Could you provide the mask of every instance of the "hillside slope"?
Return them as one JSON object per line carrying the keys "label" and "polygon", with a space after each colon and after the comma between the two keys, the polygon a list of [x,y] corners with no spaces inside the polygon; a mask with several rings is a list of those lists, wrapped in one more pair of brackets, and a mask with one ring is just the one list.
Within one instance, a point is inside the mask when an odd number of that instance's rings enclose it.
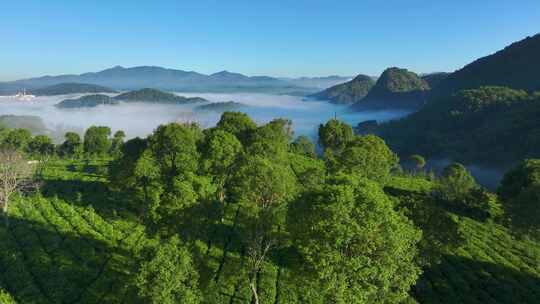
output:
{"label": "hillside slope", "polygon": [[499,87],[483,87],[479,89],[461,91],[453,96],[435,100],[419,111],[402,119],[385,123],[376,128],[375,133],[381,135],[394,150],[403,156],[419,153],[429,158],[447,158],[467,163],[478,163],[494,166],[501,166],[505,167],[525,158],[540,157],[540,95]]}
{"label": "hillside slope", "polygon": [[191,98],[176,95],[171,93],[165,92],[156,89],[147,88],[128,92],[115,96],[113,99],[126,102],[143,102],[154,103],[177,104],[187,104],[192,103],[207,102],[207,100],[199,97],[189,97]]}
{"label": "hillside slope", "polygon": [[427,93],[430,88],[426,82],[413,72],[403,69],[393,67],[385,70],[378,79],[376,83],[365,97],[351,106],[355,110],[374,109],[417,109],[425,104]]}
{"label": "hillside slope", "polygon": [[538,34],[514,43],[491,55],[479,59],[467,65],[461,69],[451,74],[438,85],[436,89],[432,92],[434,96],[447,96],[460,90],[465,89],[477,88],[481,86],[506,86],[511,88],[532,91],[540,90],[540,34]]}
{"label": "hillside slope", "polygon": [[320,100],[327,100],[332,103],[339,104],[351,104],[355,103],[359,101],[366,96],[371,88],[375,85],[375,81],[369,76],[364,75],[360,74],[352,80],[348,82],[336,85],[320,92],[309,96]]}

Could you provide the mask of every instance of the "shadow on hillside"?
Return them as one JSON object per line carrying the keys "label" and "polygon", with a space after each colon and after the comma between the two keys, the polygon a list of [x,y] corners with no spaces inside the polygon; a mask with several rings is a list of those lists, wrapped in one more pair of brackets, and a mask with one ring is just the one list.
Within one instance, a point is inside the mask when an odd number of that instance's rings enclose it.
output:
{"label": "shadow on hillside", "polygon": [[63,180],[58,179],[54,180],[46,180],[41,187],[41,191],[42,195],[49,198],[56,197],[78,206],[85,207],[91,206],[100,216],[109,219],[114,219],[118,217],[118,214],[123,214],[134,211],[127,201],[128,196],[110,190],[105,182],[97,181],[71,180]]}
{"label": "shadow on hillside", "polygon": [[132,265],[121,265],[119,260],[114,256],[118,254],[124,256],[130,255],[122,249],[110,247],[107,243],[95,239],[90,236],[59,232],[55,226],[45,226],[41,223],[11,217],[9,221],[9,227],[2,225],[0,229],[0,242],[2,250],[0,257],[0,286],[4,287],[19,303],[101,303],[116,292],[124,289],[123,283],[128,281],[121,269]]}
{"label": "shadow on hillside", "polygon": [[537,303],[540,298],[540,277],[521,271],[501,265],[479,261],[457,256],[445,255],[441,263],[426,270],[417,283],[412,292],[416,299],[421,303]]}

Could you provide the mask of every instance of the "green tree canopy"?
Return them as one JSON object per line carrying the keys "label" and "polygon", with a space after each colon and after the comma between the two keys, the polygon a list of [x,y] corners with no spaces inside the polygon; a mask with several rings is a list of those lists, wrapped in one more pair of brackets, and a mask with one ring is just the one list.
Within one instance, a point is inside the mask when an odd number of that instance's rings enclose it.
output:
{"label": "green tree canopy", "polygon": [[350,174],[355,174],[369,178],[378,181],[383,181],[389,175],[391,170],[397,166],[399,161],[397,155],[393,152],[389,148],[382,139],[374,135],[366,135],[364,136],[356,136],[348,142],[342,152],[337,157],[338,162],[337,167],[337,171],[341,171]]}
{"label": "green tree canopy", "polygon": [[210,133],[205,139],[205,141],[201,148],[202,156],[202,166],[205,173],[211,176],[218,189],[218,199],[222,204],[225,199],[225,195],[224,190],[225,182],[231,173],[232,166],[237,159],[242,150],[242,145],[238,139],[232,134],[222,130],[218,129]]}
{"label": "green tree canopy", "polygon": [[26,129],[22,129],[14,129],[10,130],[4,138],[2,143],[2,147],[4,148],[23,151],[25,150],[32,137],[30,131]]}
{"label": "green tree canopy", "polygon": [[343,122],[336,119],[331,119],[325,124],[320,124],[318,132],[320,145],[325,149],[329,149],[334,151],[338,151],[342,149],[346,146],[348,142],[352,140],[354,136],[353,130],[351,126]]}
{"label": "green tree canopy", "polygon": [[114,133],[111,144],[110,153],[112,155],[116,157],[118,157],[119,156],[121,152],[121,148],[124,142],[124,140],[126,136],[125,132],[121,130],[119,130]]}
{"label": "green tree canopy", "polygon": [[299,136],[291,143],[290,147],[290,151],[296,154],[298,154],[303,155],[308,157],[312,157],[312,158],[316,156],[315,147],[315,146],[311,140],[306,136],[302,135],[303,136]]}
{"label": "green tree canopy", "polygon": [[478,187],[478,185],[474,178],[466,168],[461,163],[453,163],[444,168],[438,187],[436,191],[439,197],[445,201],[452,202],[463,200],[470,191]]}
{"label": "green tree canopy", "polygon": [[65,157],[75,157],[80,156],[81,153],[83,148],[80,136],[77,133],[73,132],[67,132],[65,135],[65,141],[59,146],[58,151],[59,155]]}
{"label": "green tree canopy", "polygon": [[253,131],[257,126],[255,122],[246,114],[241,112],[224,112],[216,126],[217,128],[230,133],[236,136],[242,143],[246,143],[249,137],[251,131]]}
{"label": "green tree canopy", "polygon": [[407,297],[409,289],[415,282],[421,271],[415,260],[418,253],[417,244],[421,237],[421,232],[403,215],[395,211],[392,202],[375,182],[351,176],[338,175],[320,189],[306,192],[290,206],[287,220],[288,228],[303,258],[306,271],[303,275],[319,283],[319,291],[327,303],[398,303]]}
{"label": "green tree canopy", "polygon": [[38,135],[33,138],[29,142],[27,147],[27,151],[32,155],[37,156],[43,156],[50,155],[54,153],[55,146],[54,145],[49,137],[45,135]]}
{"label": "green tree canopy", "polygon": [[148,257],[141,265],[135,279],[135,283],[138,290],[138,294],[146,303],[161,304],[176,304],[178,303],[189,304],[201,303],[201,295],[198,285],[198,280],[199,276],[196,270],[190,253],[186,247],[177,236],[175,236],[165,242],[155,247]]}
{"label": "green tree canopy", "polygon": [[409,157],[410,161],[412,161],[416,168],[416,169],[420,170],[423,169],[426,164],[426,160],[422,156],[417,154],[414,154]]}
{"label": "green tree canopy", "polygon": [[529,159],[522,162],[513,169],[506,173],[500,185],[498,192],[503,202],[503,206],[510,221],[511,226],[520,232],[524,232],[536,238],[540,238],[540,160],[536,159]]}
{"label": "green tree canopy", "polygon": [[259,155],[277,159],[284,159],[289,148],[289,143],[292,138],[292,121],[285,119],[275,119],[270,122],[257,128],[252,132],[247,146],[246,147],[247,153],[254,155]]}
{"label": "green tree canopy", "polygon": [[84,137],[84,142],[83,144],[85,153],[91,156],[101,156],[106,155],[109,151],[111,146],[111,142],[109,138],[111,134],[111,130],[109,127],[101,126],[90,126],[86,131]]}
{"label": "green tree canopy", "polygon": [[16,302],[11,295],[4,290],[0,288],[0,303],[3,304],[16,304]]}

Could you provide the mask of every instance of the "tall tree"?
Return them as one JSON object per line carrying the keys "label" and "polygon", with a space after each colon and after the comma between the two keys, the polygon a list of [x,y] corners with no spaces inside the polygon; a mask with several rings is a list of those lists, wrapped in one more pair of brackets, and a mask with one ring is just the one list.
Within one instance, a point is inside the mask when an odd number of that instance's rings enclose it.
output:
{"label": "tall tree", "polygon": [[65,135],[65,141],[60,145],[58,149],[58,153],[63,157],[67,157],[76,158],[82,154],[83,148],[80,136],[74,132],[67,132]]}
{"label": "tall tree", "polygon": [[235,171],[228,185],[232,200],[240,204],[242,221],[245,229],[242,233],[243,241],[246,247],[248,262],[248,280],[252,295],[252,303],[260,303],[260,287],[257,280],[259,272],[269,256],[269,252],[276,247],[280,236],[278,227],[282,226],[284,221],[287,203],[293,198],[296,192],[296,182],[294,174],[288,165],[257,155],[249,155],[243,159]]}
{"label": "tall tree", "polygon": [[111,155],[115,157],[119,157],[121,153],[121,149],[124,142],[124,140],[126,136],[125,132],[121,130],[119,130],[114,133],[111,144],[110,153]]}
{"label": "tall tree", "polygon": [[418,253],[417,245],[422,235],[407,218],[394,210],[393,203],[375,182],[353,176],[338,175],[321,188],[306,192],[290,205],[287,224],[296,245],[304,260],[300,264],[305,266],[304,278],[318,283],[318,290],[327,303],[398,303],[407,298],[409,289],[415,282],[420,273],[420,268],[415,261]]}
{"label": "tall tree", "polygon": [[250,136],[250,132],[254,130],[257,126],[253,120],[246,114],[241,112],[224,112],[216,126],[217,128],[230,133],[236,136],[241,142],[245,144]]}
{"label": "tall tree", "polygon": [[28,183],[32,175],[32,167],[19,151],[4,149],[0,151],[0,202],[2,205],[2,210],[7,225],[8,221],[8,214],[10,198],[15,193],[21,189]]}
{"label": "tall tree", "polygon": [[55,147],[51,140],[48,136],[42,135],[37,135],[29,141],[27,148],[27,150],[31,155],[43,157],[44,156],[49,156],[53,154],[54,152]]}
{"label": "tall tree", "polygon": [[291,143],[290,148],[291,152],[309,157],[313,158],[316,156],[315,147],[315,146],[311,140],[306,136],[302,135],[303,136],[299,136]]}
{"label": "tall tree", "polygon": [[102,156],[106,155],[109,151],[111,146],[111,142],[109,138],[111,134],[111,130],[109,127],[101,126],[90,126],[86,131],[84,137],[84,152],[91,156]]}
{"label": "tall tree", "polygon": [[383,181],[398,164],[398,157],[385,143],[382,139],[374,135],[366,135],[364,136],[354,136],[351,140],[347,142],[341,153],[337,155],[337,163],[333,169],[336,171],[341,171],[350,174],[354,174],[378,181]]}
{"label": "tall tree", "polygon": [[22,129],[14,129],[10,130],[4,138],[1,146],[6,149],[18,150],[23,151],[25,150],[32,137],[30,131],[26,129]]}
{"label": "tall tree", "polygon": [[138,295],[143,299],[145,303],[162,304],[175,304],[179,303],[188,304],[195,304],[201,302],[201,294],[198,288],[198,274],[196,270],[190,253],[186,247],[176,235],[165,242],[157,246],[149,254],[146,260],[142,262],[135,279],[135,283],[138,290]]}
{"label": "tall tree", "polygon": [[529,159],[522,162],[514,168],[506,173],[497,191],[503,202],[503,207],[512,227],[517,231],[526,233],[531,236],[540,239],[540,159]]}
{"label": "tall tree", "polygon": [[202,165],[205,172],[211,176],[218,189],[217,193],[219,202],[223,204],[225,200],[225,182],[231,173],[232,166],[237,159],[242,149],[242,145],[238,139],[232,134],[223,130],[217,129],[209,134],[201,148],[202,152]]}
{"label": "tall tree", "polygon": [[351,126],[343,122],[336,119],[331,119],[325,124],[319,126],[318,132],[319,138],[319,142],[323,149],[328,149],[335,152],[345,148],[346,144],[353,139],[354,135],[353,130]]}

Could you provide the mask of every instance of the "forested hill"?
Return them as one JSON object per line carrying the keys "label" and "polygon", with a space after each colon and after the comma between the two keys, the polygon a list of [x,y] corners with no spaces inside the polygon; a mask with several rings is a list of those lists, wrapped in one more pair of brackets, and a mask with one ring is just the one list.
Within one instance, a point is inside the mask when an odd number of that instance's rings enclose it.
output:
{"label": "forested hill", "polygon": [[68,99],[64,100],[54,106],[60,108],[84,108],[95,107],[99,105],[114,105],[120,102],[106,95],[100,94],[91,94],[93,95],[88,95],[75,99]]}
{"label": "forested hill", "polygon": [[425,81],[426,81],[432,90],[436,88],[440,83],[450,75],[450,73],[444,72],[438,72],[434,73],[431,73],[423,75],[420,77]]}
{"label": "forested hill", "polygon": [[432,101],[418,112],[403,119],[386,123],[379,126],[375,132],[383,137],[391,147],[401,155],[407,156],[417,152],[429,157],[454,159],[468,163],[482,163],[494,166],[510,165],[524,158],[540,157],[540,93],[530,94],[521,90],[514,90],[502,87],[482,87],[478,89],[464,90],[449,97],[441,97]]}
{"label": "forested hill", "polygon": [[540,34],[536,35],[514,43],[496,53],[479,59],[467,65],[461,69],[451,74],[438,85],[431,93],[435,96],[447,96],[462,89],[467,89],[476,88],[489,85],[494,86],[503,86],[530,91],[540,90]]}
{"label": "forested hill", "polygon": [[62,95],[66,94],[87,93],[116,93],[116,91],[106,87],[92,84],[78,83],[61,83],[54,85],[45,87],[31,90],[31,93],[38,96]]}
{"label": "forested hill", "polygon": [[405,69],[393,67],[385,70],[378,79],[376,83],[365,98],[352,105],[352,108],[356,110],[381,108],[382,109],[394,108],[415,109],[419,108],[425,103],[427,94],[430,88],[427,82],[422,79],[416,74]]}
{"label": "forested hill", "polygon": [[351,104],[355,103],[359,101],[367,95],[370,89],[374,86],[375,82],[372,77],[365,75],[360,74],[352,80],[348,82],[336,85],[318,93],[309,96],[316,99],[331,101],[331,103],[340,104]]}
{"label": "forested hill", "polygon": [[207,102],[207,100],[199,97],[192,97],[190,98],[176,95],[171,93],[165,92],[156,89],[146,88],[144,89],[127,92],[114,97],[117,100],[128,102],[143,102],[156,103],[179,104],[187,104],[192,103]]}

